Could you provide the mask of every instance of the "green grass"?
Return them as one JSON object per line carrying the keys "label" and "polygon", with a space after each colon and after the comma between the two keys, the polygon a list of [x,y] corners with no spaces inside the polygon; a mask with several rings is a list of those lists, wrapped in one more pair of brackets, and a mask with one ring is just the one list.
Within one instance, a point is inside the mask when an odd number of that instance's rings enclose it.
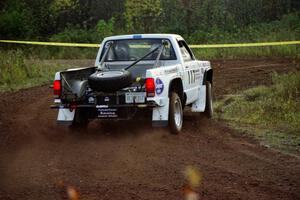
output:
{"label": "green grass", "polygon": [[[286,46],[260,47],[229,48],[205,49],[192,49],[197,59],[201,60],[222,59],[238,59],[261,58],[273,58],[278,57],[287,58],[300,59],[300,45],[288,45]],[[67,47],[53,47],[45,46],[11,45],[3,45],[2,51],[12,51],[10,50],[21,52],[26,58],[43,59],[95,59],[97,54],[98,50],[97,48],[89,48]]]}
{"label": "green grass", "polygon": [[270,87],[262,86],[257,87],[244,91],[239,95],[227,97],[216,103],[215,108],[218,118],[224,119],[230,123],[235,128],[246,132],[260,139],[264,143],[278,149],[290,152],[300,152],[300,71],[296,72],[292,72],[284,75],[279,75],[275,73],[272,76],[273,83]]}
{"label": "green grass", "polygon": [[47,64],[40,62],[36,60],[30,64],[25,61],[25,57],[23,52],[19,50],[14,51],[8,51],[6,52],[0,51],[0,92],[10,91],[14,91],[22,88],[26,88],[30,87],[44,84],[49,83],[53,80],[55,72],[60,70],[66,68],[66,66],[55,64]]}
{"label": "green grass", "polygon": [[246,59],[253,58],[273,58],[277,57],[288,58],[299,59],[300,57],[300,49],[299,45],[288,45],[284,46],[280,46],[262,47],[254,47],[232,48],[226,48],[204,49],[192,49],[197,59],[203,60],[218,59],[243,59],[248,58]]}

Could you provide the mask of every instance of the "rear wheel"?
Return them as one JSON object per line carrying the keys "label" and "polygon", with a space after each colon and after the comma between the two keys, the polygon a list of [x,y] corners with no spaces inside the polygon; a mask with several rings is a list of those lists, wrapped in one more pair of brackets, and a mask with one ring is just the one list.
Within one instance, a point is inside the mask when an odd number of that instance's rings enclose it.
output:
{"label": "rear wheel", "polygon": [[71,125],[70,126],[71,130],[73,128],[87,128],[89,122],[88,117],[88,116],[87,112],[79,109],[77,109],[76,108],[75,113],[74,119]]}
{"label": "rear wheel", "polygon": [[212,86],[211,82],[207,81],[206,84],[206,100],[205,115],[208,118],[212,118],[213,114],[213,101],[212,90]]}
{"label": "rear wheel", "polygon": [[183,122],[183,115],[182,104],[181,100],[176,92],[172,92],[171,94],[169,108],[169,124],[170,130],[172,134],[177,134],[181,131]]}

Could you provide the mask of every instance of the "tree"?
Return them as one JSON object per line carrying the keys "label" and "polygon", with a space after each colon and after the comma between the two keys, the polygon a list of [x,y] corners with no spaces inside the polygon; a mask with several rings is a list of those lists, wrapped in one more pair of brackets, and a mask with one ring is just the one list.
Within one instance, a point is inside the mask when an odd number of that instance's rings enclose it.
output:
{"label": "tree", "polygon": [[181,5],[181,0],[164,0],[161,2],[162,6],[162,17],[163,31],[171,33],[175,33],[180,34],[182,35],[185,34],[185,12],[183,12],[182,3]]}
{"label": "tree", "polygon": [[191,25],[192,9],[191,5],[192,1],[190,0],[181,0],[181,1],[186,12],[185,17],[186,15],[185,19],[186,29],[187,34],[190,35],[191,31]]}
{"label": "tree", "polygon": [[158,22],[162,21],[160,19],[162,12],[161,1],[159,0],[126,0],[125,5],[125,15],[127,30],[130,32],[141,32],[146,33],[155,32],[159,31],[161,24]]}
{"label": "tree", "polygon": [[31,37],[34,32],[33,22],[29,20],[33,17],[32,16],[29,10],[26,9],[26,3],[22,0],[12,0],[3,2],[3,6],[0,11],[0,37],[3,38],[11,39],[20,38],[26,38]]}

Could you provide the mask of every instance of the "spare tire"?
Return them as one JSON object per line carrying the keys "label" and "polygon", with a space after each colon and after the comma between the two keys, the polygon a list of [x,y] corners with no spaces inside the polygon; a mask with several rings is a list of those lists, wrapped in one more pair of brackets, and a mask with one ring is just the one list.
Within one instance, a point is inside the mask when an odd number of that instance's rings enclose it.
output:
{"label": "spare tire", "polygon": [[113,71],[97,71],[91,75],[89,76],[88,81],[90,88],[96,91],[109,92],[114,92],[126,87],[130,86],[132,83],[131,73],[129,71],[121,70],[115,70],[117,71],[111,70]]}

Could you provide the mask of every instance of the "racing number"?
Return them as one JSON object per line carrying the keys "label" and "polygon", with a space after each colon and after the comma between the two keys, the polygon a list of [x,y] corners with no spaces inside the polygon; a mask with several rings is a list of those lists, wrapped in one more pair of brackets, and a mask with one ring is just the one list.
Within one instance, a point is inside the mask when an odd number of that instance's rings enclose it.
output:
{"label": "racing number", "polygon": [[196,76],[197,70],[191,70],[189,71],[188,72],[188,80],[189,84],[194,84],[196,81],[197,77]]}

